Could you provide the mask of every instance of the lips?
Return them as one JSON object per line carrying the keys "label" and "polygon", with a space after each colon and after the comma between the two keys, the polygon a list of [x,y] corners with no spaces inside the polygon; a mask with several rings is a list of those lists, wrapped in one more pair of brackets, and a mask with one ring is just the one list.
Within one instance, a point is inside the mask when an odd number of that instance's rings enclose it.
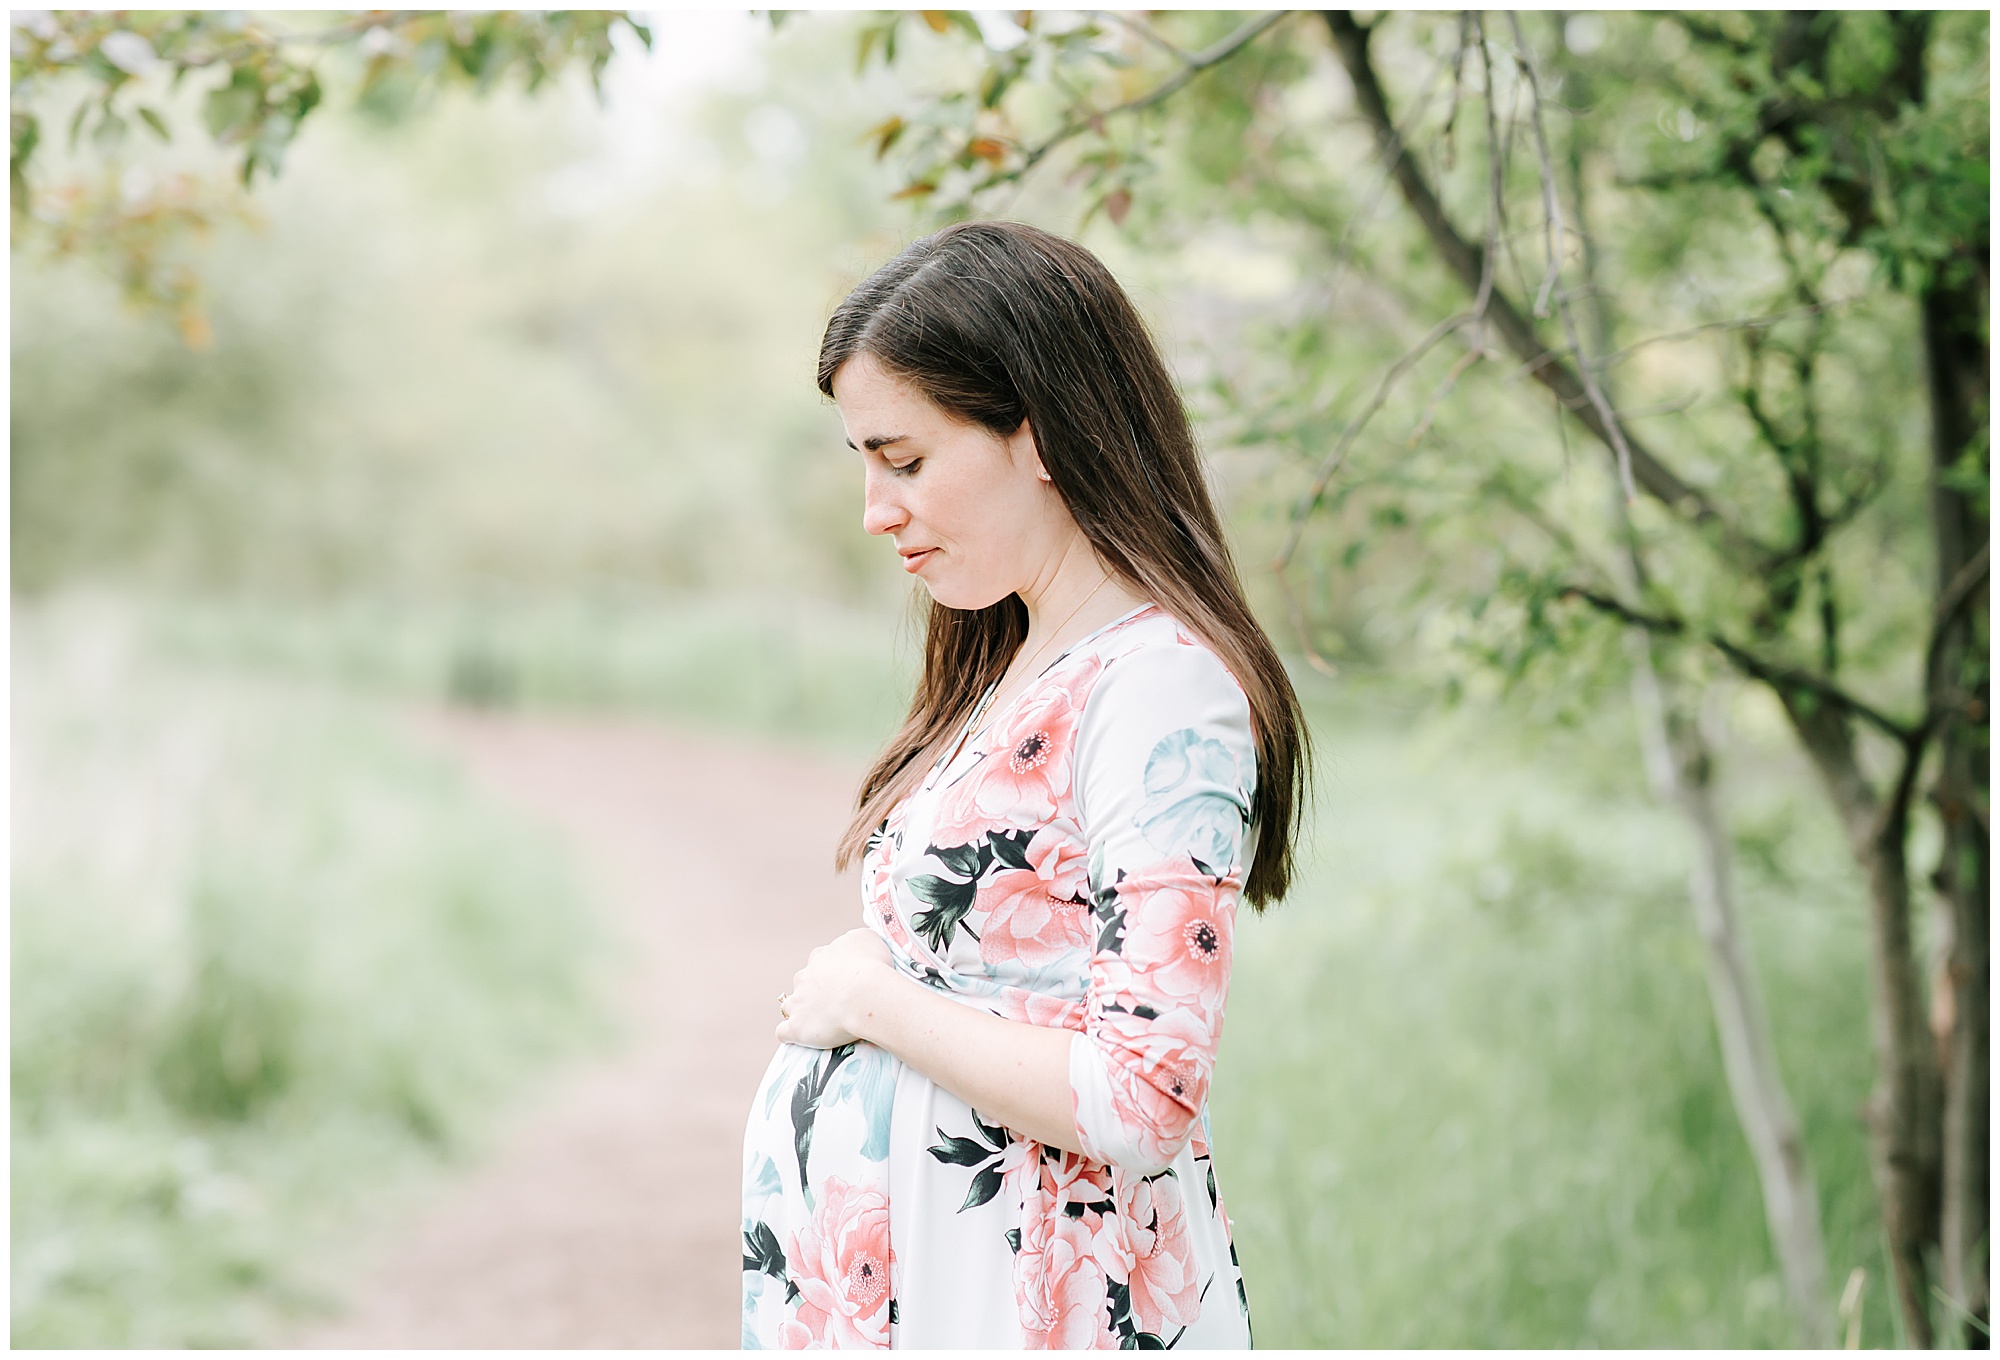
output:
{"label": "lips", "polygon": [[924,549],[898,550],[902,557],[904,570],[911,573],[917,572],[921,567],[937,551],[934,547]]}

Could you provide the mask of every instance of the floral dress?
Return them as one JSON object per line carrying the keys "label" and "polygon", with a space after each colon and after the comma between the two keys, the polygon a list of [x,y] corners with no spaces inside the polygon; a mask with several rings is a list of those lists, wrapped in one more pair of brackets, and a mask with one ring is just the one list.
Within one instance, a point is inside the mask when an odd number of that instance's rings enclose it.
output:
{"label": "floral dress", "polygon": [[1215,655],[1155,606],[1143,607],[1070,648],[897,806],[870,840],[863,864],[863,921],[885,940],[899,967],[941,994],[1009,1019],[1074,1030],[1068,1079],[1082,1156],[1023,1139],[873,1045],[779,1048],[752,1106],[744,1148],[744,1347],[1247,1348],[1248,1306],[1210,1156],[1206,1095],[1224,1013],[1236,902],[1255,840],[1248,830],[1256,770],[1246,697]]}

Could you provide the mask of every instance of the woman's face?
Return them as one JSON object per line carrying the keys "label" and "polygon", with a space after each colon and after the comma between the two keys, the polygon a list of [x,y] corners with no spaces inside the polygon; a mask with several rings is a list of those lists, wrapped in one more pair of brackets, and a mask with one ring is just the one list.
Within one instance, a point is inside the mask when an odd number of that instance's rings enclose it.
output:
{"label": "woman's face", "polygon": [[868,353],[849,360],[834,376],[833,388],[849,444],[861,453],[865,470],[863,527],[871,534],[890,536],[906,570],[918,576],[938,603],[961,610],[985,608],[1016,592],[1032,598],[1051,579],[1078,530],[1062,501],[1045,477],[1028,423],[1006,438],[950,415]]}

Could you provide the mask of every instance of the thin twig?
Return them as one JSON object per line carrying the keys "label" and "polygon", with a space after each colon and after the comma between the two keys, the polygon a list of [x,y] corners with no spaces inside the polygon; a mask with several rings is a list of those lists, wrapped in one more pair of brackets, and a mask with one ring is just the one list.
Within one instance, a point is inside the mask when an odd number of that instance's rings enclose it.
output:
{"label": "thin twig", "polygon": [[1475,344],[1455,362],[1445,377],[1434,390],[1428,400],[1418,423],[1407,440],[1406,446],[1414,448],[1430,428],[1443,400],[1472,365],[1486,356],[1483,349]]}
{"label": "thin twig", "polygon": [[1338,668],[1321,655],[1313,644],[1305,614],[1286,572],[1280,568],[1275,574],[1281,591],[1284,595],[1289,619],[1298,638],[1300,649],[1307,662],[1317,670],[1331,678],[1338,678]]}
{"label": "thin twig", "polygon": [[1628,421],[1656,416],[1681,413],[1691,408],[1700,398],[1700,393],[1691,393],[1683,398],[1655,403],[1650,405],[1624,408],[1620,411],[1621,419]]}
{"label": "thin twig", "polygon": [[[1568,341],[1578,356],[1577,372],[1591,403],[1610,436],[1615,447],[1619,475],[1628,503],[1637,501],[1638,491],[1633,475],[1631,451],[1620,420],[1604,396],[1582,343],[1567,298],[1558,292],[1555,303]],[[1553,167],[1546,138],[1538,77],[1515,12],[1507,14],[1517,48],[1516,57],[1526,78],[1530,95],[1530,119],[1543,188],[1544,206],[1555,233],[1560,233],[1561,214]],[[1550,236],[1551,266],[1560,269],[1554,235]]]}
{"label": "thin twig", "polygon": [[1469,46],[1472,29],[1473,15],[1471,11],[1461,11],[1459,18],[1458,46],[1453,59],[1452,69],[1453,79],[1451,102],[1440,135],[1446,170],[1455,169],[1455,125],[1462,98],[1464,57]]}
{"label": "thin twig", "polygon": [[1790,319],[1831,311],[1850,304],[1859,299],[1850,297],[1792,308],[1773,313],[1706,323],[1641,339],[1605,357],[1599,366],[1606,368],[1622,364],[1644,347],[1674,342],[1720,331],[1754,330],[1768,328]]}
{"label": "thin twig", "polygon": [[[1360,211],[1351,217],[1335,247],[1327,268],[1334,281],[1325,306],[1329,311],[1338,299],[1348,277],[1347,266],[1356,247],[1361,230],[1372,220],[1393,179],[1394,156],[1384,157],[1381,171]],[[1427,111],[1443,72],[1441,65],[1434,69],[1411,110],[1393,130],[1390,145],[1399,148],[1406,146],[1408,136]]]}
{"label": "thin twig", "polygon": [[1386,371],[1367,405],[1343,431],[1334,448],[1323,462],[1308,490],[1301,497],[1292,511],[1290,528],[1284,545],[1274,563],[1274,570],[1281,572],[1287,567],[1302,537],[1306,521],[1319,505],[1334,474],[1344,462],[1357,438],[1405,374],[1425,355],[1449,334],[1476,319],[1472,312],[1463,312],[1441,321]]}
{"label": "thin twig", "polygon": [[1093,10],[1086,12],[1095,18],[1109,20],[1170,55],[1184,66],[1191,65],[1193,61],[1192,55],[1165,38],[1149,25],[1116,11]]}
{"label": "thin twig", "polygon": [[1110,118],[1147,109],[1171,98],[1203,72],[1234,55],[1290,14],[1280,9],[1258,16],[1206,49],[1186,56],[1182,70],[1145,93],[1106,109],[1093,111],[1071,121],[1026,153],[1021,164],[990,182],[996,184],[1021,178],[1058,146]]}
{"label": "thin twig", "polygon": [[[1417,362],[1448,335],[1469,324],[1478,327],[1471,352],[1475,356],[1486,351],[1483,322],[1492,296],[1496,237],[1501,228],[1504,201],[1498,163],[1499,146],[1491,108],[1489,66],[1489,96],[1486,102],[1490,161],[1487,236],[1484,265],[1472,308],[1439,323],[1385,372],[1367,406],[1350,422],[1321,466],[1306,494],[1295,505],[1284,546],[1274,563],[1274,571],[1282,578],[1302,538],[1306,521],[1317,508],[1334,474],[1344,463],[1356,439],[1399,382]],[[1382,184],[1385,188],[1398,158],[1404,153],[1403,131],[1414,124],[1414,115],[1396,128],[1384,158],[1386,170]],[[1482,53],[1485,49],[1483,29],[1479,29]]]}
{"label": "thin twig", "polygon": [[[1499,246],[1504,237],[1506,224],[1502,149],[1493,102],[1493,81],[1489,47],[1481,18],[1474,14],[1472,22],[1479,44],[1484,76],[1483,101],[1488,138],[1488,220],[1479,281],[1476,289],[1473,310],[1483,320],[1491,299],[1495,281]],[[1480,329],[1480,345],[1484,348],[1484,324]]]}
{"label": "thin twig", "polygon": [[1939,672],[1949,631],[1957,616],[1989,574],[1990,542],[1981,545],[1979,551],[1960,568],[1939,595],[1935,608],[1924,668],[1926,693],[1930,696],[1933,722],[1942,716],[1938,695],[1940,684]]}

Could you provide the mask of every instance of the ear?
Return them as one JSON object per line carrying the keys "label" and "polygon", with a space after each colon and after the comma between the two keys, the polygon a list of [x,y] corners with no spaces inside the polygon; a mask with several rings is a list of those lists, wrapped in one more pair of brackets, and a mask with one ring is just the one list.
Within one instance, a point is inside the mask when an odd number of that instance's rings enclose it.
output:
{"label": "ear", "polygon": [[1009,442],[1017,456],[1025,455],[1034,467],[1037,479],[1045,483],[1051,482],[1052,478],[1041,461],[1039,448],[1028,420],[1024,417],[1018,428],[1009,438]]}

